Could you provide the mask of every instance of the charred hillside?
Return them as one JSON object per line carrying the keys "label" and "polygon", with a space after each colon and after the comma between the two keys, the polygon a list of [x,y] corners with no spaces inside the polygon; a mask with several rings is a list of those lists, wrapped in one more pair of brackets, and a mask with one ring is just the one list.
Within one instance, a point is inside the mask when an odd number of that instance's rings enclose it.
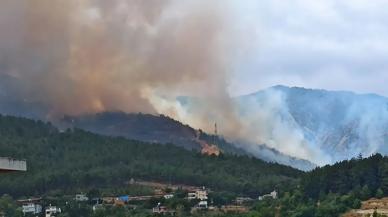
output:
{"label": "charred hillside", "polygon": [[182,147],[188,150],[201,150],[201,143],[205,142],[210,144],[215,142],[224,152],[228,153],[250,155],[241,149],[236,148],[225,140],[217,136],[207,134],[201,130],[197,130],[188,125],[184,124],[165,115],[157,115],[138,113],[110,112],[104,112],[95,114],[80,116],[65,116],[62,120],[62,124],[67,127],[78,128],[102,135],[117,137],[123,137],[129,139],[137,140],[145,142],[163,144],[173,144],[179,147]]}
{"label": "charred hillside", "polygon": [[101,113],[81,116],[67,116],[62,119],[62,125],[66,127],[78,128],[98,134],[117,137],[122,137],[146,142],[162,144],[173,144],[179,147],[182,147],[188,150],[193,150],[200,151],[203,143],[211,144],[215,143],[220,148],[222,152],[231,154],[253,156],[265,161],[279,163],[285,165],[289,165],[302,170],[310,170],[316,166],[308,161],[288,156],[274,149],[270,148],[265,145],[259,145],[255,146],[255,154],[243,149],[244,145],[232,143],[220,136],[216,136],[206,133],[201,130],[194,129],[190,126],[163,115],[156,115],[137,113],[111,112],[105,112]]}

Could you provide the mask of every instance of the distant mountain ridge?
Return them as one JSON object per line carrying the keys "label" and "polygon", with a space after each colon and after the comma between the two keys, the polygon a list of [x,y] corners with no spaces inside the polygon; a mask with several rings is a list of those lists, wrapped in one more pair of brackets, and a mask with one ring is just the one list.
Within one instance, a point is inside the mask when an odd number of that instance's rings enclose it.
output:
{"label": "distant mountain ridge", "polygon": [[269,103],[268,96],[274,93],[281,95],[284,108],[276,115],[289,117],[283,119],[287,123],[303,133],[305,141],[309,143],[311,147],[321,150],[327,159],[327,163],[331,163],[342,160],[354,157],[361,153],[365,155],[370,155],[377,152],[384,154],[388,154],[388,98],[374,94],[357,94],[346,91],[333,91],[309,89],[295,87],[275,86],[268,89],[237,98],[239,103],[244,103],[254,100],[258,108],[251,108],[249,111],[260,110],[260,105]]}
{"label": "distant mountain ridge", "polygon": [[[251,134],[255,134],[256,126],[270,126],[265,133],[284,132],[281,130],[288,130],[287,135],[279,137],[272,135],[262,135],[268,137],[255,144],[247,144],[237,141],[219,142],[224,150],[233,153],[248,154],[266,160],[294,166],[301,169],[312,168],[312,164],[299,159],[307,159],[320,165],[336,162],[345,159],[351,158],[360,154],[367,156],[377,152],[388,155],[388,98],[374,94],[358,94],[346,91],[332,91],[282,86],[275,86],[255,93],[234,98],[235,102],[239,105],[241,118],[246,117],[250,122],[252,130]],[[196,130],[188,126],[166,117],[160,116],[140,114],[134,114],[127,116],[123,114],[108,117],[101,114],[77,117],[77,127],[105,135],[122,136],[149,142],[157,141],[163,143],[173,143],[187,149],[200,149],[194,141]],[[47,106],[40,103],[27,101],[19,102],[14,100],[11,96],[0,94],[0,113],[37,119],[46,120],[50,110]],[[251,117],[261,112],[263,108],[272,115],[272,119],[256,120]],[[312,153],[299,154],[304,148],[309,149]],[[143,117],[136,121],[136,116]],[[183,105],[187,103],[179,99]],[[271,107],[272,103],[279,103]],[[93,126],[92,122],[100,126]],[[296,146],[301,142],[303,146]],[[295,159],[289,156],[298,156]],[[262,136],[258,132],[256,136]]]}
{"label": "distant mountain ridge", "polygon": [[[195,138],[195,130],[189,126],[179,123],[172,119],[167,117],[142,114],[125,114],[121,112],[107,112],[99,114],[84,115],[78,118],[66,116],[59,124],[57,121],[52,122],[61,128],[74,125],[68,121],[78,119],[77,127],[104,135],[119,136],[149,142],[153,142],[158,141],[162,143],[172,143],[190,150],[193,149],[199,150],[200,148],[197,143],[192,140]],[[17,101],[11,95],[3,94],[0,90],[0,114],[11,115],[45,121],[50,120],[49,116],[50,112],[50,107],[39,102],[29,101]],[[310,170],[316,166],[307,161],[295,158],[285,155],[274,149],[269,148],[264,145],[256,146],[260,153],[254,155],[224,140],[220,137],[217,145],[220,145],[222,150],[231,153],[251,155],[270,162],[277,162],[286,165],[290,165],[296,168],[304,170]],[[125,125],[125,117],[130,117],[133,127]],[[105,123],[98,126],[92,126],[92,122]],[[152,129],[156,132],[151,131],[152,128],[146,128],[150,126],[157,126],[161,129]],[[170,129],[164,128],[162,123],[167,123]],[[136,115],[144,117],[136,120]],[[140,120],[145,120],[144,126]],[[127,127],[127,131],[123,132],[125,127]],[[115,128],[120,130],[115,132]],[[206,137],[204,133],[202,136]],[[124,118],[123,120],[119,118]]]}

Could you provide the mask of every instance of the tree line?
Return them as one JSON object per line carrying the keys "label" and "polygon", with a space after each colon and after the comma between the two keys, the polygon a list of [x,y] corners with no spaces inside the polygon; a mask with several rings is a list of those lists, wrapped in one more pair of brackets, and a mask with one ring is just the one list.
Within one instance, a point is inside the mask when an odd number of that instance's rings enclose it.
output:
{"label": "tree line", "polygon": [[65,193],[73,190],[93,187],[114,186],[122,185],[131,178],[202,186],[249,195],[257,195],[269,192],[277,187],[290,186],[304,173],[290,167],[272,163],[268,163],[251,157],[230,155],[226,154],[219,157],[204,156],[196,151],[190,151],[171,145],[153,144],[125,139],[98,135],[78,129],[68,129],[62,132],[49,123],[10,116],[0,116],[0,153],[4,156],[27,159],[28,171],[24,173],[3,174],[0,180],[0,195],[5,193],[16,196],[40,195],[53,190],[59,190]]}

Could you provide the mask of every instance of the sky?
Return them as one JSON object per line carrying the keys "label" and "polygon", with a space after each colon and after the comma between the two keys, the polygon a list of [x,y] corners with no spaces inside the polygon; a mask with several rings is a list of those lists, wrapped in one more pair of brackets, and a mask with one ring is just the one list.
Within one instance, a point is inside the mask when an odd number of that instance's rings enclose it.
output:
{"label": "sky", "polygon": [[232,1],[235,25],[234,30],[245,40],[249,42],[249,47],[235,56],[238,60],[233,69],[233,75],[230,81],[229,91],[234,95],[250,93],[271,86],[281,84],[291,86],[298,86],[334,90],[348,90],[360,93],[375,93],[388,96],[388,89],[386,83],[388,76],[388,16],[386,12],[388,8],[388,0],[354,0],[350,1],[340,0],[254,0]]}

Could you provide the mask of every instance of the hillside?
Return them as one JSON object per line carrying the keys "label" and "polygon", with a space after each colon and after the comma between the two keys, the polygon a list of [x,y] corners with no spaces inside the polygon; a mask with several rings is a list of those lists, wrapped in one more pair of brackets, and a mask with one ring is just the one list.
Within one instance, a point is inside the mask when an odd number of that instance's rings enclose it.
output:
{"label": "hillside", "polygon": [[375,215],[382,217],[388,215],[388,198],[382,198],[380,199],[374,198],[371,199],[366,201],[363,201],[361,206],[360,209],[355,209],[348,212],[341,216],[342,217],[358,217],[373,216],[374,213],[376,213]]}
{"label": "hillside", "polygon": [[[314,164],[323,165],[351,158],[361,153],[368,155],[378,152],[384,154],[388,154],[388,98],[372,94],[359,94],[343,91],[332,91],[281,86],[276,86],[252,94],[236,97],[235,102],[240,109],[241,118],[242,122],[247,123],[253,137],[260,140],[253,144],[245,144],[246,141],[218,141],[220,146],[227,152],[252,155],[265,161],[276,162],[305,170],[313,168]],[[65,118],[68,124],[93,132],[105,135],[119,136],[149,142],[172,143],[190,150],[199,148],[195,140],[195,130],[184,124],[175,121],[167,117],[142,114],[127,114],[112,112],[104,112],[104,113]],[[22,101],[13,101],[11,97],[0,95],[0,113],[45,120],[51,110],[38,102]],[[185,106],[185,101],[181,98],[177,99]],[[302,146],[306,153],[302,153],[298,147]],[[260,133],[255,130],[262,129]]]}
{"label": "hillside", "polygon": [[[196,139],[198,131],[189,126],[163,115],[158,116],[149,114],[133,113],[128,114],[121,112],[105,112],[101,113],[74,117],[67,116],[62,120],[62,124],[67,127],[74,127],[78,128],[102,135],[115,136],[119,136],[146,142],[166,144],[170,143],[189,150],[200,150],[201,146]],[[210,144],[215,142],[224,152],[233,154],[253,156],[268,162],[276,162],[285,165],[289,165],[302,170],[310,170],[316,166],[309,162],[288,156],[281,153],[275,149],[271,149],[264,145],[257,146],[256,154],[252,154],[249,150],[245,150],[241,148],[237,148],[238,145],[231,143],[220,137],[215,137],[200,131],[199,139]]]}
{"label": "hillside", "polygon": [[309,197],[318,198],[323,193],[330,193],[346,194],[360,191],[365,193],[364,198],[361,199],[367,199],[372,196],[376,195],[379,190],[385,195],[388,195],[388,157],[384,157],[379,154],[377,154],[364,159],[359,158],[359,159],[354,158],[350,160],[343,161],[330,166],[330,165],[315,169],[307,174],[304,175],[302,183],[304,190]]}
{"label": "hillside", "polygon": [[15,196],[37,196],[54,191],[61,195],[78,190],[87,191],[94,188],[103,188],[108,186],[112,188],[124,186],[126,182],[132,178],[145,180],[184,184],[199,186],[203,185],[217,191],[232,192],[241,195],[248,195],[256,197],[276,189],[280,192],[278,200],[265,200],[256,202],[250,213],[241,216],[272,216],[306,216],[311,217],[338,216],[352,209],[356,210],[360,208],[363,200],[367,200],[373,197],[383,197],[388,195],[388,158],[379,154],[366,158],[356,158],[317,168],[310,172],[306,173],[282,165],[269,163],[254,158],[225,154],[218,157],[203,156],[196,151],[190,151],[174,145],[145,143],[120,137],[109,137],[95,134],[75,128],[61,132],[49,123],[10,116],[0,116],[0,152],[5,156],[10,156],[27,159],[28,165],[28,173],[4,174],[0,182],[0,194],[8,193]]}
{"label": "hillside", "polygon": [[89,188],[95,186],[119,186],[132,178],[188,184],[199,186],[205,185],[211,188],[230,191],[243,194],[259,194],[271,191],[275,188],[281,188],[291,185],[303,173],[295,169],[248,157],[240,156],[223,155],[217,158],[204,156],[195,151],[190,151],[171,145],[153,144],[120,138],[116,138],[98,135],[78,129],[68,130],[61,132],[48,123],[9,116],[0,116],[0,151],[3,156],[12,156],[18,158],[26,158],[28,165],[28,172],[4,175],[0,181],[0,194],[7,193],[14,195],[37,195],[52,190],[59,189],[65,191],[77,188]]}
{"label": "hillside", "polygon": [[175,120],[167,116],[161,115],[158,116],[149,114],[116,112],[105,112],[101,113],[79,116],[65,116],[60,123],[67,127],[78,128],[98,134],[117,137],[122,137],[151,143],[168,144],[173,144],[188,150],[201,150],[201,146],[197,140],[197,133],[199,133],[199,139],[209,143],[213,143],[215,139],[217,144],[226,152],[236,154],[240,154],[249,155],[245,151],[237,148],[220,138],[209,135],[201,131],[198,132],[191,127]]}
{"label": "hillside", "polygon": [[[274,120],[280,120],[282,126],[287,128],[291,135],[300,133],[303,137],[299,142],[305,142],[311,150],[316,150],[315,163],[325,164],[326,163],[332,163],[354,157],[361,153],[368,155],[378,152],[388,154],[387,144],[388,140],[387,132],[388,126],[388,99],[384,97],[372,94],[356,94],[351,92],[341,91],[332,91],[309,89],[294,87],[276,86],[271,88],[248,95],[239,97],[235,100],[242,106],[250,105],[248,109],[242,109],[242,114],[253,115],[267,109],[269,105],[273,106],[271,112]],[[275,135],[268,135],[268,141]],[[252,123],[253,127],[261,123]]]}
{"label": "hillside", "polygon": [[[373,214],[375,207],[379,213],[386,213],[386,200],[380,198],[388,196],[388,157],[383,157],[380,153],[366,158],[357,158],[318,168],[301,176],[299,187],[283,194],[279,201],[265,201],[259,202],[256,206],[257,213],[265,214],[264,216],[323,217],[332,217],[341,216],[347,212],[346,216],[365,216],[361,214]],[[382,200],[370,199],[372,198],[377,198]]]}

